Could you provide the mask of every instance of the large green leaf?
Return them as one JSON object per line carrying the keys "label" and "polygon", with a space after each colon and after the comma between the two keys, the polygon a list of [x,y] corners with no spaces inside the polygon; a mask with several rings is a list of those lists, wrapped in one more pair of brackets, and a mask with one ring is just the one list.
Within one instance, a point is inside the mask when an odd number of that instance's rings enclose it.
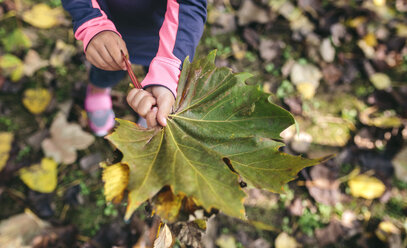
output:
{"label": "large green leaf", "polygon": [[118,119],[119,126],[108,138],[123,154],[123,162],[128,163],[130,170],[129,191],[129,200],[126,218],[130,217],[133,211],[143,202],[152,197],[165,185],[170,185],[175,194],[181,192],[194,199],[196,203],[207,209],[216,208],[231,216],[245,218],[245,213],[243,203],[244,193],[239,186],[239,176],[248,184],[279,193],[285,183],[295,178],[298,171],[307,166],[317,164],[320,160],[311,160],[285,154],[278,151],[281,145],[279,133],[294,123],[293,117],[285,110],[269,102],[267,94],[261,91],[259,87],[246,85],[244,81],[251,75],[245,73],[233,74],[229,68],[217,68],[214,63],[215,52],[211,52],[207,58],[195,61],[191,64],[185,60],[178,87],[178,95],[174,108],[174,113],[170,115],[167,127],[146,130],[131,122]]}

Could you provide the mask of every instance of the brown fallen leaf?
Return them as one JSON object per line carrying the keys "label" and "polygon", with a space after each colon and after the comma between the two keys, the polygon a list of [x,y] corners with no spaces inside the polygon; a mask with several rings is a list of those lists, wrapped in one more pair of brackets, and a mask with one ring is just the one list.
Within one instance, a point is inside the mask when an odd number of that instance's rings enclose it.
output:
{"label": "brown fallen leaf", "polygon": [[61,163],[70,164],[76,161],[77,157],[76,150],[81,150],[85,149],[91,145],[95,140],[94,136],[82,130],[79,124],[73,123],[68,123],[65,115],[60,111],[56,116],[51,126],[50,131],[51,137],[43,141],[41,145],[43,151],[46,156],[54,159],[57,163]]}
{"label": "brown fallen leaf", "polygon": [[168,224],[164,224],[164,225],[161,229],[160,227],[159,233],[157,238],[154,242],[154,248],[168,248],[172,247],[175,242],[175,240],[173,239],[171,231],[167,225]]}
{"label": "brown fallen leaf", "polygon": [[271,19],[270,13],[268,9],[257,5],[251,0],[244,0],[237,14],[238,18],[238,23],[240,26],[244,26],[251,23],[259,23],[263,24],[269,22]]}
{"label": "brown fallen leaf", "polygon": [[26,210],[25,213],[18,214],[10,217],[0,222],[0,247],[5,248],[20,248],[26,247],[30,244],[34,237],[42,232],[46,228],[51,225],[47,222],[43,221],[33,214],[30,210]]}
{"label": "brown fallen leaf", "polygon": [[76,51],[76,49],[73,45],[67,44],[63,41],[61,40],[57,40],[55,49],[54,50],[51,55],[50,60],[50,64],[54,67],[62,67],[66,64],[65,63],[69,61]]}
{"label": "brown fallen leaf", "polygon": [[24,67],[23,72],[24,70],[24,75],[30,77],[38,70],[44,67],[48,66],[49,62],[46,60],[42,60],[38,53],[35,50],[31,49],[27,52],[27,53],[24,59]]}
{"label": "brown fallen leaf", "polygon": [[344,232],[340,222],[334,219],[330,221],[329,225],[323,228],[317,229],[315,231],[315,235],[320,245],[323,246],[334,243],[341,237],[343,236]]}
{"label": "brown fallen leaf", "polygon": [[318,165],[311,168],[310,174],[313,181],[306,181],[306,186],[310,194],[317,202],[332,206],[336,204],[341,201],[342,196],[339,190],[340,181],[337,180],[335,175],[330,169],[323,165]]}

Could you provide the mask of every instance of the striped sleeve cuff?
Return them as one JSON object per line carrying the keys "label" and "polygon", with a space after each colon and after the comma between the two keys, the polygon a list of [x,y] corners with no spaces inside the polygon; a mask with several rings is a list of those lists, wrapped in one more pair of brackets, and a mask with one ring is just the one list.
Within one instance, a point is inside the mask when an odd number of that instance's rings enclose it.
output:
{"label": "striped sleeve cuff", "polygon": [[180,73],[180,69],[181,61],[172,59],[165,57],[160,56],[156,56],[152,61],[150,65],[148,73],[144,79],[141,84],[145,88],[151,86],[158,85],[163,86],[169,89],[173,94],[176,99],[177,93],[177,87],[179,79]]}
{"label": "striped sleeve cuff", "polygon": [[75,34],[75,38],[79,40],[83,41],[84,50],[86,53],[87,46],[94,36],[103,31],[112,31],[119,35],[121,37],[122,37],[118,31],[117,30],[114,24],[103,16],[102,16],[90,20],[81,25],[76,31]]}

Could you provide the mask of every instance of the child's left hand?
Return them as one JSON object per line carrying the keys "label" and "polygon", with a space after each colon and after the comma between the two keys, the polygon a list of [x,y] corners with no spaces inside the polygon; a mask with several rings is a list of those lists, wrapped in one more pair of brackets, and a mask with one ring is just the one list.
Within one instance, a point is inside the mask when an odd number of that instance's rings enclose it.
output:
{"label": "child's left hand", "polygon": [[127,101],[134,111],[138,113],[142,117],[146,119],[148,128],[155,127],[159,124],[163,127],[167,125],[166,119],[171,111],[173,105],[175,101],[174,97],[170,90],[165,87],[161,86],[150,86],[146,90],[140,89],[132,89],[129,93],[127,97]]}

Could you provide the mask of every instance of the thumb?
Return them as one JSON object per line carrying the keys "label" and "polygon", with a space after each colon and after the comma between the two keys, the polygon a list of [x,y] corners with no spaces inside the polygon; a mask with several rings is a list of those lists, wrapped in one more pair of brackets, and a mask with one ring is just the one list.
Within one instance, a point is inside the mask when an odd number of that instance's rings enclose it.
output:
{"label": "thumb", "polygon": [[163,95],[157,99],[158,112],[157,115],[157,120],[161,126],[165,127],[167,125],[167,121],[166,120],[171,110],[172,106],[174,102],[173,96],[165,94],[166,95]]}

